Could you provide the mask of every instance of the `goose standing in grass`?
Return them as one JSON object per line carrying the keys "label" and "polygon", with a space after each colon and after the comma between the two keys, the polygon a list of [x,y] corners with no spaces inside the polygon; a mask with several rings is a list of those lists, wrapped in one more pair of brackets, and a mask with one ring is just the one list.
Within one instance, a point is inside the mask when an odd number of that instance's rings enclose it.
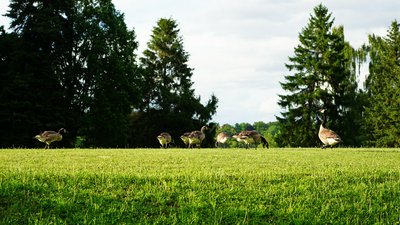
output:
{"label": "goose standing in grass", "polygon": [[269,145],[265,138],[260,134],[256,131],[252,130],[253,131],[243,131],[238,134],[234,136],[239,142],[244,142],[246,145],[246,149],[249,148],[250,144],[255,144],[255,148],[256,150],[258,145],[260,142],[265,149],[265,146],[268,150],[269,146]]}
{"label": "goose standing in grass", "polygon": [[194,144],[195,145],[196,145],[200,148],[202,142],[205,138],[205,131],[208,130],[208,125],[207,127],[206,125],[202,127],[200,131],[193,131],[189,134],[188,138],[189,142],[188,148],[192,148]]}
{"label": "goose standing in grass", "polygon": [[186,132],[180,136],[180,138],[183,142],[185,145],[185,147],[188,147],[189,145],[189,141],[188,137],[190,134],[190,132]]}
{"label": "goose standing in grass", "polygon": [[41,142],[46,143],[45,150],[46,148],[48,149],[50,148],[50,144],[53,142],[57,141],[61,141],[63,137],[62,134],[67,132],[64,128],[60,128],[58,132],[52,131],[45,131],[35,136],[34,139],[36,139],[40,141]]}
{"label": "goose standing in grass", "polygon": [[[339,143],[343,142],[338,134],[337,134],[333,131],[327,128],[325,128],[326,120],[325,109],[320,110],[320,111],[323,115],[323,119],[320,125],[318,136],[321,141],[324,145],[322,146],[322,150],[323,149],[329,146],[332,148],[335,145]],[[317,117],[319,120],[321,119],[317,116]]]}
{"label": "goose standing in grass", "polygon": [[222,132],[218,134],[216,138],[215,146],[218,148],[220,146],[224,145],[227,141],[229,139],[229,135],[227,133],[223,132]]}
{"label": "goose standing in grass", "polygon": [[[247,148],[247,145],[244,140],[244,138],[243,140],[240,136],[239,138],[239,134],[236,134],[231,137],[233,138],[239,143],[244,143],[246,146]],[[239,145],[238,143],[238,147],[241,147],[242,144]]]}
{"label": "goose standing in grass", "polygon": [[157,136],[157,138],[161,146],[161,148],[168,148],[168,146],[171,142],[172,139],[170,134],[166,132],[162,132],[161,134]]}

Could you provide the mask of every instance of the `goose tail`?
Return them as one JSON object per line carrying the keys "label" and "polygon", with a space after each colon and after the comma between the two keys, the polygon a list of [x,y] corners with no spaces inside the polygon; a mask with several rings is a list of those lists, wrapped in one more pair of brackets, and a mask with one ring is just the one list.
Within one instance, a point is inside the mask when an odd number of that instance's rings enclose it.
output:
{"label": "goose tail", "polygon": [[269,145],[266,139],[262,136],[260,136],[261,138],[262,143],[263,141],[263,146],[265,149],[265,146],[268,150],[269,149]]}

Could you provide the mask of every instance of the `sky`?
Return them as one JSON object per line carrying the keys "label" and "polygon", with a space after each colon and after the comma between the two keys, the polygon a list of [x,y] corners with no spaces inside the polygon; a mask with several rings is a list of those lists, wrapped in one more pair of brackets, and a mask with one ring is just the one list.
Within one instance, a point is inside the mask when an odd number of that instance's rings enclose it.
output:
{"label": "sky", "polygon": [[[400,0],[344,0],[326,1],[317,0],[204,0],[200,1],[188,0],[113,0],[116,9],[124,14],[126,23],[129,29],[134,29],[139,46],[137,53],[139,57],[146,48],[153,28],[160,18],[171,18],[177,21],[183,41],[184,50],[189,54],[189,65],[193,70],[193,87],[197,96],[201,97],[202,102],[206,103],[213,93],[219,99],[217,111],[212,120],[222,125],[226,123],[231,124],[246,122],[251,124],[258,121],[269,122],[275,121],[277,116],[283,111],[277,103],[279,99],[278,94],[284,94],[279,82],[284,82],[284,76],[292,74],[285,67],[289,57],[294,56],[294,49],[299,43],[298,36],[302,29],[306,27],[314,8],[321,3],[328,8],[334,19],[334,26],[344,26],[345,38],[353,47],[357,48],[368,41],[368,35],[373,34],[385,37],[392,21],[396,20],[400,23]],[[9,0],[0,0],[0,14],[7,12]],[[8,18],[0,15],[0,24],[8,28],[9,22]],[[368,72],[367,69],[362,69],[359,79],[361,84]]]}

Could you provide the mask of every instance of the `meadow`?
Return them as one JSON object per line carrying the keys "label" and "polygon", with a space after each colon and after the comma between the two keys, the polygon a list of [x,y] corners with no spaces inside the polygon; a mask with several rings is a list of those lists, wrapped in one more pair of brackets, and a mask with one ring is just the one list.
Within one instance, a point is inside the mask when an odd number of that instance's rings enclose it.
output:
{"label": "meadow", "polygon": [[305,148],[291,149],[260,149],[256,150],[234,149],[52,149],[0,149],[0,224],[6,224],[400,224],[400,149],[352,148],[320,149]]}

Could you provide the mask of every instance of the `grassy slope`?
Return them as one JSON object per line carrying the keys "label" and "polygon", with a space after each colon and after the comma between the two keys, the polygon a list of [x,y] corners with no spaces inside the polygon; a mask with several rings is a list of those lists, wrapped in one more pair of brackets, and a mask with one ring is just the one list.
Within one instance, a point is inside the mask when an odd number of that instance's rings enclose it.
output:
{"label": "grassy slope", "polygon": [[51,223],[86,224],[199,224],[261,224],[265,223],[354,224],[398,224],[400,220],[400,149],[337,149],[331,150],[309,149],[274,149],[270,150],[212,149],[188,150],[184,149],[84,150],[54,150],[0,150],[0,223],[26,223],[47,224]]}

